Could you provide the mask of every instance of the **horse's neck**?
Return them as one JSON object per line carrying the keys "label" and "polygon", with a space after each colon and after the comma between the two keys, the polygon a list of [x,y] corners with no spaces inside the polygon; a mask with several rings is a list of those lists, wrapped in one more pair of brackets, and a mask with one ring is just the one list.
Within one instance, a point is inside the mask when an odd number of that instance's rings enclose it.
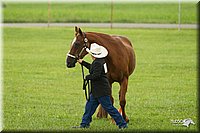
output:
{"label": "horse's neck", "polygon": [[[103,46],[108,49],[110,53],[108,54],[111,55],[112,54],[110,49],[112,48],[110,47],[112,47],[110,43],[109,46],[107,40],[109,37],[109,35],[99,33],[89,32],[86,34],[90,44],[92,43],[96,43],[102,46]],[[108,56],[106,60],[110,60],[111,62],[112,58],[111,57],[113,56]]]}
{"label": "horse's neck", "polygon": [[88,41],[89,39],[90,45],[92,43],[96,43],[105,47],[107,48],[110,47],[106,45],[109,43],[105,42],[108,40],[109,36],[110,35],[102,34],[102,33],[88,32],[87,35]]}
{"label": "horse's neck", "polygon": [[102,40],[101,36],[100,38],[98,34],[92,32],[88,32],[87,34],[86,32],[86,37],[87,37],[91,45],[91,43],[94,43],[101,44],[101,38]]}

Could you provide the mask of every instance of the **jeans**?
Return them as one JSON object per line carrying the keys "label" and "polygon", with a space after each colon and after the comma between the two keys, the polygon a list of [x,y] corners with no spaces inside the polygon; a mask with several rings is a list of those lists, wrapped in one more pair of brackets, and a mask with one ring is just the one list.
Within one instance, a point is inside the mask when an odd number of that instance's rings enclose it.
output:
{"label": "jeans", "polygon": [[91,93],[90,98],[89,102],[88,100],[85,107],[85,111],[82,118],[81,126],[89,126],[92,120],[92,116],[95,112],[99,104],[103,105],[102,106],[109,115],[115,120],[116,124],[119,128],[127,126],[127,123],[126,122],[115,107],[112,104],[109,96],[103,96],[98,98],[94,98]]}

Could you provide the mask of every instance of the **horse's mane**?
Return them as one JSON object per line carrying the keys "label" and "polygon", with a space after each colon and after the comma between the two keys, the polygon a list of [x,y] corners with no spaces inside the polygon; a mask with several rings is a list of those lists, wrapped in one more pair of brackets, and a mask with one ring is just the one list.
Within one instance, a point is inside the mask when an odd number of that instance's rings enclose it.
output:
{"label": "horse's mane", "polygon": [[[109,42],[113,42],[117,40],[115,39],[120,39],[118,40],[124,39],[128,41],[129,41],[127,37],[116,35],[111,35],[97,32],[85,32],[91,34],[92,34],[98,37],[102,37],[100,38],[104,39]],[[130,44],[128,45],[132,47],[132,44],[131,43],[127,43]]]}
{"label": "horse's mane", "polygon": [[103,38],[109,38],[111,35],[97,32],[87,32],[85,33],[93,34],[97,36],[99,36]]}

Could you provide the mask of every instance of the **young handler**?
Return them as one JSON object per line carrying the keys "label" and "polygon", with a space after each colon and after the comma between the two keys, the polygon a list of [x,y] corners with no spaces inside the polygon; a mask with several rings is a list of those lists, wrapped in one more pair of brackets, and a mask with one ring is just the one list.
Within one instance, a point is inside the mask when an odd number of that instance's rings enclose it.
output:
{"label": "young handler", "polygon": [[115,120],[116,124],[119,128],[120,129],[127,128],[127,124],[116,108],[112,105],[110,98],[111,93],[110,88],[111,90],[110,86],[106,73],[107,73],[107,69],[106,64],[104,58],[105,57],[108,55],[108,52],[106,48],[95,43],[94,42],[91,46],[90,50],[88,49],[87,48],[87,52],[91,55],[93,60],[92,64],[90,64],[80,59],[77,61],[88,69],[90,74],[86,76],[87,81],[88,80],[91,80],[91,89],[90,100],[88,101],[87,102],[85,106],[85,111],[83,115],[81,125],[73,128],[87,128],[89,127],[92,120],[92,116],[95,112],[99,104],[101,104],[104,109],[108,112],[111,117]]}

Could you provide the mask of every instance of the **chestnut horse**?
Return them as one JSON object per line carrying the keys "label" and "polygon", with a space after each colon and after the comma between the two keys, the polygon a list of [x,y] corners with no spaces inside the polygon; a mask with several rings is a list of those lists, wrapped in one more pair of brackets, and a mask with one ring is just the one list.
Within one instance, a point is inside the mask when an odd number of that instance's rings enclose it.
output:
{"label": "chestnut horse", "polygon": [[[134,71],[136,62],[134,50],[130,41],[125,37],[114,35],[109,35],[101,33],[91,32],[82,32],[80,28],[76,27],[75,28],[75,37],[72,42],[70,51],[67,55],[66,63],[68,68],[70,68],[75,67],[76,61],[77,63],[77,58],[82,59],[87,53],[85,49],[90,47],[91,42],[92,43],[96,43],[105,47],[108,51],[108,55],[105,59],[106,62],[108,67],[108,72],[107,74],[111,87],[114,82],[118,82],[120,85],[119,95],[120,107],[121,107],[119,110],[123,117],[127,122],[129,121],[127,116],[125,112],[126,98],[125,98],[127,90],[128,83],[128,79],[129,77],[133,72]],[[107,117],[107,114],[100,104],[99,111],[97,117],[101,118],[103,117]],[[112,102],[114,102],[112,95],[110,97]]]}

